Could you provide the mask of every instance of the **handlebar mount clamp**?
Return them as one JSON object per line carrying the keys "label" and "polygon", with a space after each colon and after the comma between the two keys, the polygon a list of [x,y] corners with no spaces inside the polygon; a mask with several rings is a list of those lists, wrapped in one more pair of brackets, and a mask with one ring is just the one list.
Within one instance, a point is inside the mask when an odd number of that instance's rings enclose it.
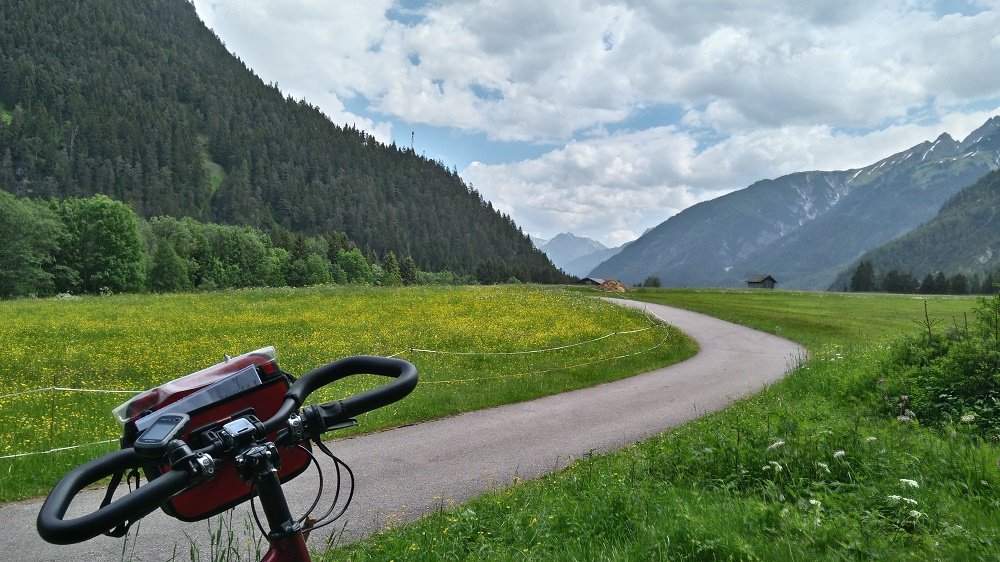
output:
{"label": "handlebar mount clamp", "polygon": [[290,443],[301,443],[307,439],[303,417],[298,413],[294,413],[289,416],[287,423],[288,437]]}
{"label": "handlebar mount clamp", "polygon": [[281,460],[276,446],[269,442],[252,446],[235,458],[235,464],[240,477],[248,484],[254,481],[257,471],[268,472],[280,470]]}
{"label": "handlebar mount clamp", "polygon": [[193,484],[211,479],[215,474],[216,470],[215,459],[206,453],[194,453],[187,444],[180,440],[176,440],[170,443],[170,449],[167,455],[171,470],[184,470],[191,478]]}

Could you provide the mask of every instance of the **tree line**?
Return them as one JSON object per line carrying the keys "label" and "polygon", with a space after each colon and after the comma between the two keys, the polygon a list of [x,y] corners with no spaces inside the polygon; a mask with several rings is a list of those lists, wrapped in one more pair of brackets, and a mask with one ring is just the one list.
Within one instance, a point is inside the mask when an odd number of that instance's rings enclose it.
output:
{"label": "tree line", "polygon": [[994,294],[997,290],[997,283],[1000,283],[1000,271],[975,272],[970,274],[958,272],[949,276],[940,271],[927,273],[919,279],[910,271],[901,271],[894,269],[879,273],[871,260],[861,260],[855,269],[846,290],[853,292],[880,292],[910,294]]}
{"label": "tree line", "polygon": [[70,294],[92,294],[187,291],[255,287],[303,286],[332,283],[395,286],[426,284],[519,283],[521,271],[497,259],[484,260],[473,275],[456,274],[447,269],[437,272],[420,271],[412,255],[398,256],[391,250],[379,254],[369,247],[361,248],[342,231],[332,231],[324,235],[309,236],[280,229],[266,233],[254,227],[222,225],[166,216],[142,219],[127,205],[104,196],[47,200],[20,198],[0,190],[0,282],[0,298]]}

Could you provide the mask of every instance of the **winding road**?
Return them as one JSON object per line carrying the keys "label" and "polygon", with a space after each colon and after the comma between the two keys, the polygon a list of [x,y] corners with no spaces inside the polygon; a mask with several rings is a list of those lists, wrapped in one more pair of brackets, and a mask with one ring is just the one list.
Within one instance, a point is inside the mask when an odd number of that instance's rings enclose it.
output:
{"label": "winding road", "polygon": [[[489,489],[511,483],[514,477],[531,478],[563,467],[590,452],[606,452],[643,440],[670,428],[725,406],[783,377],[806,353],[802,347],[783,339],[689,311],[632,301],[613,300],[620,305],[644,308],[693,337],[701,348],[697,355],[687,361],[623,380],[539,399],[332,442],[331,449],[352,467],[357,478],[354,499],[345,517],[336,523],[337,530],[346,519],[346,536],[352,540],[481,494]],[[78,545],[58,546],[42,542],[34,528],[40,499],[0,505],[0,523],[3,527],[0,560],[84,561],[121,559],[122,541],[102,537]],[[178,560],[188,560],[188,536],[199,543],[202,552],[208,552],[207,523],[184,524],[158,511],[142,520],[132,560],[168,561],[176,551]],[[315,492],[315,479],[303,476],[285,485],[293,513],[310,504]],[[104,490],[85,492],[76,502],[86,506],[98,506]],[[233,526],[241,532],[246,512],[237,508]],[[318,533],[309,542],[317,548],[328,533]],[[325,462],[323,471],[329,476],[332,463]]]}

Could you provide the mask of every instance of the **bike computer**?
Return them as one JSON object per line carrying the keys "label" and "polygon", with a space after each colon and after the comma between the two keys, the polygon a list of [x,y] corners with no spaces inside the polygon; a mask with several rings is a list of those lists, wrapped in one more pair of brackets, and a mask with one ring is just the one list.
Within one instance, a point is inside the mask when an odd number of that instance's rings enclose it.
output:
{"label": "bike computer", "polygon": [[161,458],[166,455],[168,443],[173,440],[178,438],[186,429],[190,421],[189,415],[181,413],[182,414],[163,414],[148,427],[136,440],[133,445],[134,450],[141,456],[149,458]]}

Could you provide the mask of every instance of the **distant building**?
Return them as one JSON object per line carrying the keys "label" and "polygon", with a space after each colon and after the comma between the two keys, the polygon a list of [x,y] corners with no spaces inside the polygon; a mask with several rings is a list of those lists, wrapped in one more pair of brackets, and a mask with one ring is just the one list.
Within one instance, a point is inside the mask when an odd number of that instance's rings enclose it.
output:
{"label": "distant building", "polygon": [[755,275],[747,280],[747,284],[748,288],[756,288],[773,289],[778,282],[770,275]]}
{"label": "distant building", "polygon": [[603,279],[587,277],[580,280],[578,284],[582,285],[593,286],[599,286],[601,285],[606,281]]}

